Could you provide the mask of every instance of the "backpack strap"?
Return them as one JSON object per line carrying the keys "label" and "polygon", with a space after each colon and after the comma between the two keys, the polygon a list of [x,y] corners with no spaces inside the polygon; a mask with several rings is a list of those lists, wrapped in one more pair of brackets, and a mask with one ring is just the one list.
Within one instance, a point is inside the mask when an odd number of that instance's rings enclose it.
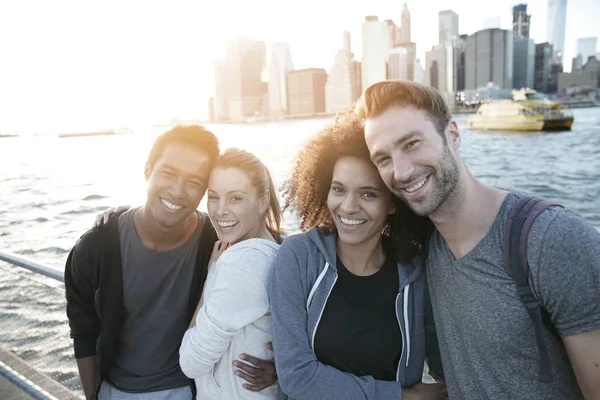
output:
{"label": "backpack strap", "polygon": [[526,309],[533,324],[540,357],[539,376],[539,382],[553,382],[553,373],[549,355],[544,338],[543,329],[544,324],[551,330],[555,330],[549,321],[549,316],[539,303],[533,293],[529,284],[529,266],[527,257],[528,237],[534,221],[543,211],[550,207],[556,206],[563,207],[558,204],[545,199],[530,195],[518,200],[511,210],[505,227],[503,253],[504,267],[508,275],[516,282],[518,296]]}

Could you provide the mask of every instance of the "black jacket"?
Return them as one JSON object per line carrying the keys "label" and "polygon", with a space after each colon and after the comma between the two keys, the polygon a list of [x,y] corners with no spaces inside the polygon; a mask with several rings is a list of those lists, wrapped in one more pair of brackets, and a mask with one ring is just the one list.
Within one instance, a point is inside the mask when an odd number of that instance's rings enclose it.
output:
{"label": "black jacket", "polygon": [[[97,393],[101,383],[105,379],[112,364],[123,315],[123,286],[120,242],[118,224],[118,214],[111,217],[106,225],[88,231],[80,239],[69,254],[65,268],[65,281],[67,305],[66,310],[69,321],[70,335],[74,342],[75,358],[83,358],[96,355],[99,375]],[[207,274],[208,266],[214,243],[218,238],[206,214],[198,213],[203,224],[193,277],[194,283],[191,287],[188,308],[188,316],[190,321],[198,304]]]}

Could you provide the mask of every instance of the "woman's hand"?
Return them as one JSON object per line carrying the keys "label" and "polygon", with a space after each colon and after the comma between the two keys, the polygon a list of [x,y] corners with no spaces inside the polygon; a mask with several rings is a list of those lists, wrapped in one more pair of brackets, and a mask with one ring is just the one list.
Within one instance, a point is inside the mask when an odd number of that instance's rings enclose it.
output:
{"label": "woman's hand", "polygon": [[231,243],[220,241],[222,240],[217,240],[214,245],[213,248],[212,254],[209,263],[209,268],[211,268],[212,264],[217,261],[217,260],[222,253],[230,247],[231,247]]}
{"label": "woman's hand", "polygon": [[[222,253],[232,245],[227,242],[223,242],[219,240],[215,242],[213,247],[213,251],[210,258],[208,268],[209,270],[217,260]],[[200,300],[198,304],[189,326],[190,329],[196,326],[196,318],[199,311],[204,304],[204,294],[206,287],[207,279],[204,283]]]}
{"label": "woman's hand", "polygon": [[105,225],[113,214],[128,210],[131,207],[128,205],[122,205],[124,206],[119,206],[115,208],[110,208],[97,216],[93,225],[92,228],[96,228]]}

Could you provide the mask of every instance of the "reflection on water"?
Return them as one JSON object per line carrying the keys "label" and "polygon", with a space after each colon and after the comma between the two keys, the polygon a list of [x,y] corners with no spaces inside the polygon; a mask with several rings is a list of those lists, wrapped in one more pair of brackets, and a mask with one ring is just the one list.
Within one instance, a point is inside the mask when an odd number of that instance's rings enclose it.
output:
{"label": "reflection on water", "polygon": [[[153,139],[164,130],[154,128],[137,134],[63,139],[49,136],[2,138],[0,142],[0,180],[3,205],[0,209],[0,249],[15,252],[62,269],[68,252],[78,237],[90,227],[96,214],[108,207],[120,204],[141,204],[146,196],[142,170]],[[559,202],[574,210],[600,229],[600,109],[575,109],[575,124],[570,132],[526,133],[462,131],[461,155],[473,173],[487,184],[501,188],[530,191]],[[0,335],[4,344],[15,350],[18,354],[74,389],[78,383],[64,313],[64,292],[57,283],[0,262]],[[223,149],[234,146],[247,149],[261,158],[270,169],[278,185],[287,177],[295,153],[304,140],[316,132],[328,120],[312,120],[243,125],[219,125],[210,127],[218,136]],[[288,215],[284,227],[295,230],[295,221]],[[456,117],[461,127],[467,118],[460,115]]]}

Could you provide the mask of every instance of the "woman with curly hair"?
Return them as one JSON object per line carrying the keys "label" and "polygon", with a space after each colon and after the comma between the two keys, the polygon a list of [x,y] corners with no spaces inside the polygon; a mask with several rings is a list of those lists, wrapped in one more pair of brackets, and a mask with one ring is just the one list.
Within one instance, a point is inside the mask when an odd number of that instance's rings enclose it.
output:
{"label": "woman with curly hair", "polygon": [[288,237],[281,246],[276,258],[269,289],[272,312],[274,354],[281,391],[292,399],[441,399],[446,397],[444,383],[421,384],[425,359],[431,375],[438,381],[442,374],[423,264],[425,249],[432,227],[429,221],[414,214],[388,191],[370,160],[361,124],[349,114],[343,114],[307,143],[299,153],[291,177],[284,185],[285,208],[293,208],[298,216],[303,233]]}

